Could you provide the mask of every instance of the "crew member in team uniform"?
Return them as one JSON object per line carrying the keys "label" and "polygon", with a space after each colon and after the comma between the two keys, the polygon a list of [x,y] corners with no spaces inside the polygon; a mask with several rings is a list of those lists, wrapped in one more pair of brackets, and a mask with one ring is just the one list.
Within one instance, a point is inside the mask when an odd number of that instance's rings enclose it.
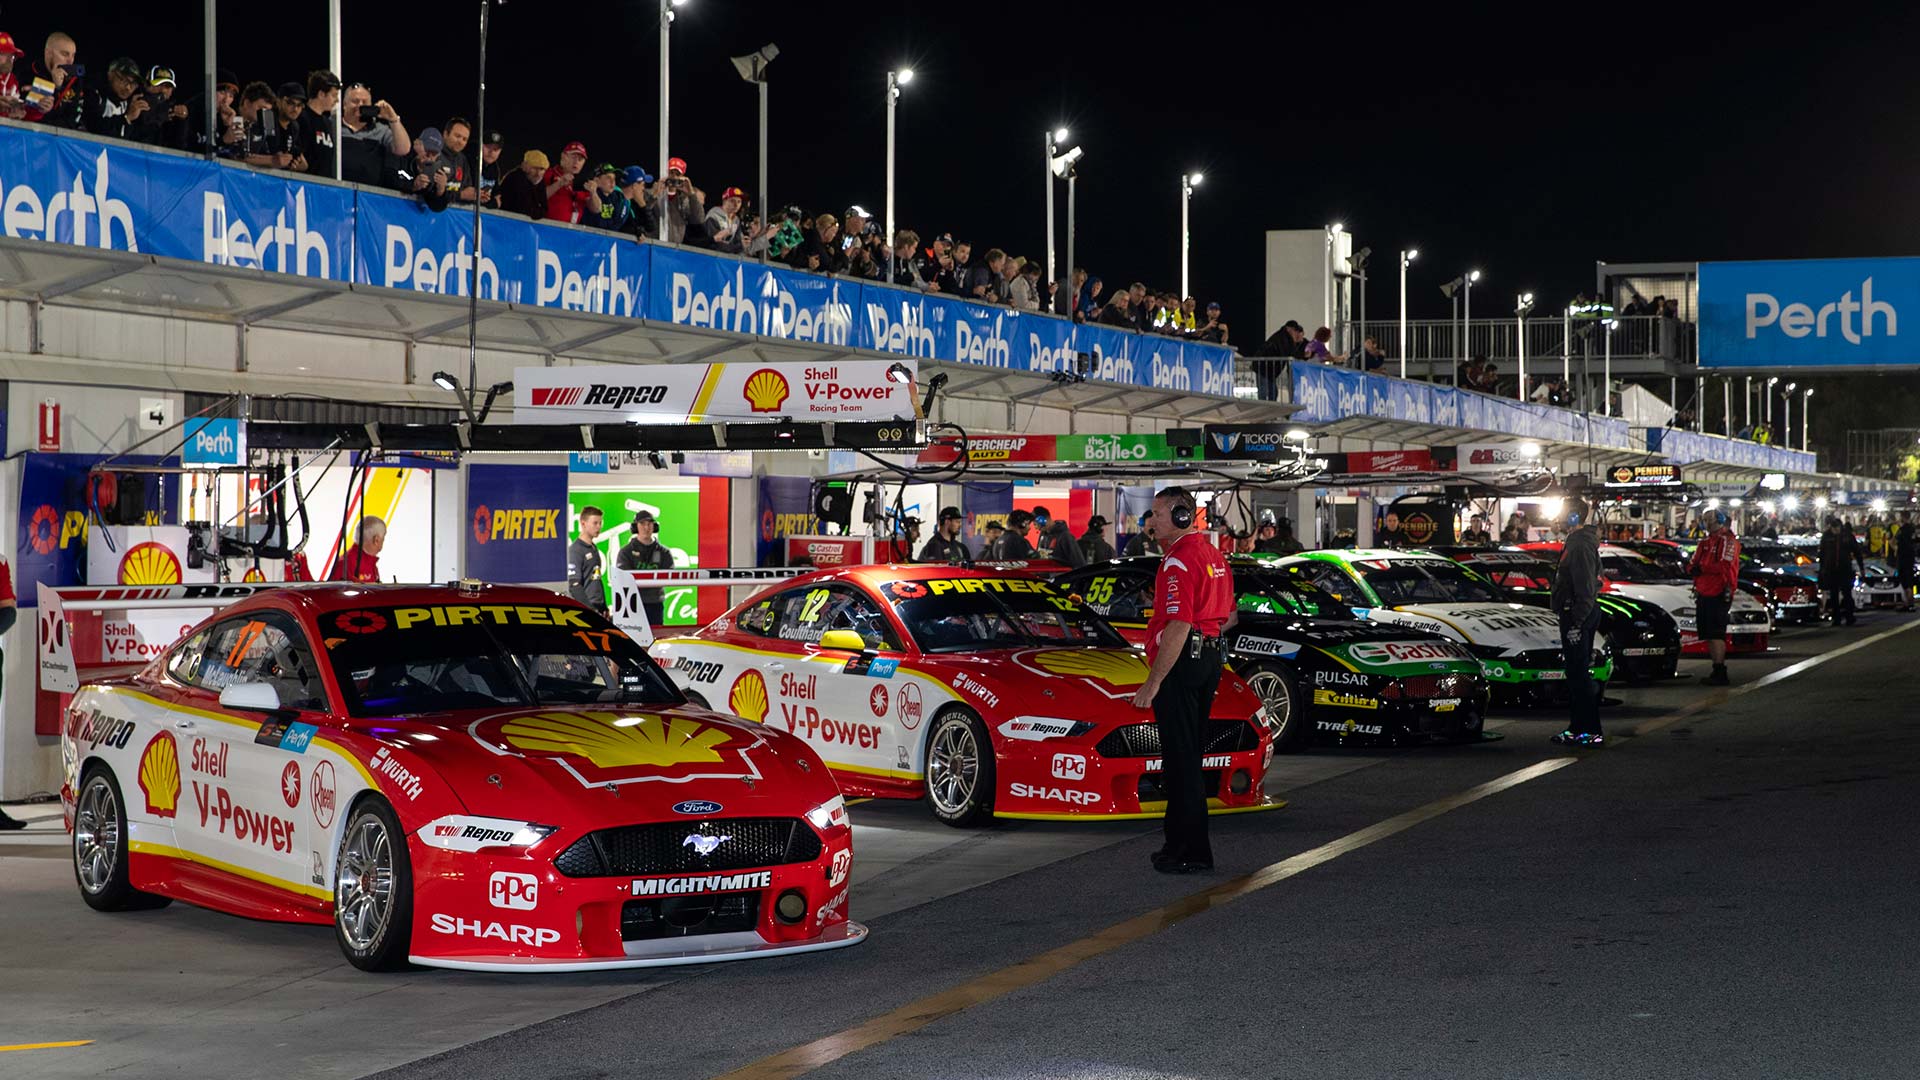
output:
{"label": "crew member in team uniform", "polygon": [[[643,509],[635,513],[632,524],[632,535],[616,556],[616,566],[620,569],[638,572],[674,569],[673,551],[657,541],[658,523],[655,514]],[[661,625],[664,618],[664,594],[661,588],[644,588],[639,590],[639,597],[646,617],[651,625]]]}
{"label": "crew member in team uniform", "polygon": [[607,610],[606,592],[604,584],[604,562],[597,543],[604,526],[604,512],[594,505],[582,508],[579,517],[578,534],[568,547],[568,593],[573,599],[603,614]]}
{"label": "crew member in team uniform", "polygon": [[1202,735],[1222,674],[1224,659],[1221,635],[1234,619],[1236,602],[1227,565],[1219,549],[1194,528],[1198,505],[1191,493],[1177,486],[1156,493],[1153,512],[1155,538],[1165,550],[1156,579],[1154,611],[1147,628],[1148,677],[1132,700],[1136,708],[1152,708],[1159,728],[1167,806],[1164,823],[1165,846],[1152,857],[1154,869],[1167,873],[1188,873],[1212,869],[1213,857],[1208,836],[1208,807],[1202,768]]}
{"label": "crew member in team uniform", "polygon": [[366,516],[361,519],[357,532],[357,543],[335,562],[329,580],[365,583],[379,583],[378,556],[384,548],[387,526],[380,517]]}
{"label": "crew member in team uniform", "polygon": [[1034,520],[1034,516],[1028,511],[1015,509],[1008,517],[1006,530],[1000,541],[999,559],[1003,561],[1021,561],[1035,559],[1035,552],[1026,535]]}
{"label": "crew member in team uniform", "polygon": [[[11,629],[17,619],[17,601],[13,588],[10,566],[4,557],[0,557],[0,635]],[[0,830],[16,830],[24,828],[26,823],[10,816],[0,809]],[[0,653],[0,673],[4,673],[4,657]]]}
{"label": "crew member in team uniform", "polygon": [[935,535],[921,548],[917,562],[965,566],[971,564],[972,558],[965,544],[960,538],[963,516],[956,506],[948,506],[941,509],[938,517]]}

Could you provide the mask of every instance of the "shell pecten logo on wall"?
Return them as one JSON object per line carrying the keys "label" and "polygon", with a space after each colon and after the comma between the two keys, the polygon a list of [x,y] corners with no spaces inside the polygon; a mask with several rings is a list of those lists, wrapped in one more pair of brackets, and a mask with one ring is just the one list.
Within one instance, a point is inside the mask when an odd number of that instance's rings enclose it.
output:
{"label": "shell pecten logo on wall", "polygon": [[762,368],[749,376],[743,388],[743,395],[751,410],[758,413],[773,412],[779,409],[790,395],[790,386],[785,376],[771,368]]}
{"label": "shell pecten logo on wall", "polygon": [[175,817],[181,785],[177,747],[174,737],[170,732],[162,731],[149,740],[142,752],[137,777],[138,783],[146,801],[146,813],[166,819]]}
{"label": "shell pecten logo on wall", "polygon": [[758,671],[750,669],[737,678],[730,689],[727,701],[728,709],[735,715],[754,722],[763,723],[768,715],[770,703],[767,688],[763,677]]}
{"label": "shell pecten logo on wall", "polygon": [[131,546],[122,557],[118,569],[118,585],[161,585],[180,584],[183,580],[181,563],[177,555],[163,544],[151,540]]}

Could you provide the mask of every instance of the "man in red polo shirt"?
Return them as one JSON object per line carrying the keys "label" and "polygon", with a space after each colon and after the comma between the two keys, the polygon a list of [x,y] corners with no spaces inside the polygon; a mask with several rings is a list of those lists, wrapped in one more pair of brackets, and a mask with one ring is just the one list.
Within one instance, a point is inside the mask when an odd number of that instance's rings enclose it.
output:
{"label": "man in red polo shirt", "polygon": [[1164,825],[1165,845],[1152,858],[1154,869],[1167,873],[1188,873],[1212,869],[1202,761],[1202,734],[1221,678],[1224,662],[1221,634],[1233,619],[1237,607],[1229,571],[1220,550],[1195,528],[1197,508],[1193,495],[1181,487],[1168,487],[1155,495],[1151,519],[1154,537],[1165,551],[1156,582],[1154,611],[1147,628],[1148,677],[1132,701],[1137,708],[1152,708],[1159,729],[1167,804]]}
{"label": "man in red polo shirt", "polygon": [[1723,511],[1710,511],[1712,530],[1696,547],[1688,566],[1695,593],[1696,631],[1699,637],[1707,642],[1712,668],[1702,685],[1726,686],[1731,683],[1725,663],[1726,642],[1732,597],[1738,586],[1738,572],[1740,564],[1740,543],[1731,531],[1729,516]]}
{"label": "man in red polo shirt", "polygon": [[[4,557],[0,555],[0,634],[3,634],[14,625],[17,615],[17,600],[13,589],[10,566]],[[24,828],[26,823],[10,816],[0,809],[0,830],[16,830]],[[1,670],[4,663],[0,663]]]}
{"label": "man in red polo shirt", "polygon": [[368,583],[380,582],[378,557],[383,549],[386,536],[386,524],[380,517],[366,516],[361,519],[357,536],[358,542],[336,561],[329,580]]}

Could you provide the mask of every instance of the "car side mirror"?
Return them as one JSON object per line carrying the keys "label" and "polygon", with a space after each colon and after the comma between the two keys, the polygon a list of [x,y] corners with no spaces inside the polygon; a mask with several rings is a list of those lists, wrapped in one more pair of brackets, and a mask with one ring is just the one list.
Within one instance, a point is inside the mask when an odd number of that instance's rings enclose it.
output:
{"label": "car side mirror", "polygon": [[818,643],[820,648],[825,649],[858,653],[867,651],[867,644],[858,632],[842,629],[828,631],[823,634]]}
{"label": "car side mirror", "polygon": [[240,682],[225,686],[219,696],[219,703],[222,707],[239,710],[272,712],[280,710],[282,706],[277,692],[273,686],[264,682]]}

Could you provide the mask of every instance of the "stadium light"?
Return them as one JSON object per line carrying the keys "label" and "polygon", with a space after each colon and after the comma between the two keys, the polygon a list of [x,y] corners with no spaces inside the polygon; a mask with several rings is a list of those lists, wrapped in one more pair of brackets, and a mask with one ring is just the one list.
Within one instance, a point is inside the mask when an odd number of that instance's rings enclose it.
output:
{"label": "stadium light", "polygon": [[1182,298],[1190,294],[1189,279],[1190,233],[1189,226],[1189,205],[1193,190],[1202,183],[1204,176],[1200,171],[1182,174],[1181,183],[1181,283],[1180,293]]}
{"label": "stadium light", "polygon": [[1401,250],[1399,266],[1400,304],[1398,350],[1400,354],[1399,375],[1403,379],[1407,378],[1408,342],[1409,333],[1407,303],[1407,270],[1419,254],[1417,247]]}
{"label": "stadium light", "polygon": [[912,68],[904,67],[887,72],[886,124],[885,233],[884,237],[887,253],[887,280],[890,285],[895,277],[896,246],[895,239],[895,113],[901,87],[911,83],[914,74]]}
{"label": "stadium light", "polygon": [[761,222],[768,220],[769,199],[768,160],[769,92],[767,67],[780,54],[777,45],[770,43],[750,54],[729,59],[742,79],[756,86],[758,100],[759,168],[757,197]]}

